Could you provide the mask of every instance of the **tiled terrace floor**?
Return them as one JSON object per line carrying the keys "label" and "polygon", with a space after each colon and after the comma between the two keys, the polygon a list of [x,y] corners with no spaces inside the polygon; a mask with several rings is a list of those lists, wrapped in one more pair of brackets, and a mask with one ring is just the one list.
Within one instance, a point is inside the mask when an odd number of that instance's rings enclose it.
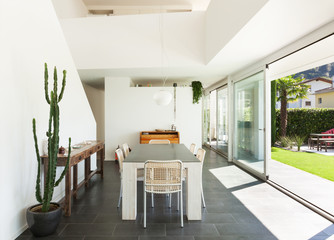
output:
{"label": "tiled terrace floor", "polygon": [[[179,225],[179,216],[176,210],[175,197],[173,199],[172,209],[168,209],[168,202],[165,196],[155,196],[155,208],[148,208],[148,229],[143,229],[142,221],[143,217],[142,183],[138,183],[138,216],[136,221],[122,221],[120,212],[117,208],[120,181],[118,171],[118,165],[113,162],[105,162],[105,177],[102,181],[98,175],[93,177],[89,188],[81,189],[77,199],[73,201],[72,217],[63,217],[56,234],[45,239],[61,239],[110,240],[114,239],[121,240],[144,240],[148,239],[161,240],[216,240],[220,239],[229,240],[260,240],[283,239],[293,240],[302,239],[330,239],[334,233],[334,226],[328,221],[296,202],[267,184],[257,180],[233,165],[229,164],[226,160],[212,151],[208,150],[206,156],[203,174],[203,186],[207,207],[203,209],[203,221],[194,221],[188,222],[185,216],[185,225],[183,229]],[[34,239],[27,229],[18,239]],[[148,194],[148,206],[150,206],[150,199]]]}

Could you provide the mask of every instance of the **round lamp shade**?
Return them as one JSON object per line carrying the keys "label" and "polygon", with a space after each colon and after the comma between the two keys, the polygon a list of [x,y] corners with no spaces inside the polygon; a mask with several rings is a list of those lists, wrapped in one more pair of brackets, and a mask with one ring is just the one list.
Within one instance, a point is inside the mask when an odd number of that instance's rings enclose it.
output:
{"label": "round lamp shade", "polygon": [[156,102],[156,104],[165,106],[169,104],[172,99],[172,95],[169,91],[163,90],[160,91],[155,93],[153,97],[154,101]]}

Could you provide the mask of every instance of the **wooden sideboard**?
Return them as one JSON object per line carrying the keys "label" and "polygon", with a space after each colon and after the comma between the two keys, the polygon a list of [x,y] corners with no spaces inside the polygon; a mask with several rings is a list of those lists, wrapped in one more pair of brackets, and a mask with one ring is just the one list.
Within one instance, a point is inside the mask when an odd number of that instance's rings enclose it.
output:
{"label": "wooden sideboard", "polygon": [[148,144],[150,140],[155,139],[167,139],[171,142],[169,143],[179,144],[180,140],[179,136],[179,132],[175,131],[142,131],[144,132],[140,132],[140,144]]}
{"label": "wooden sideboard", "polygon": [[[64,208],[65,216],[71,216],[71,196],[73,195],[74,198],[76,198],[78,189],[84,185],[88,188],[89,181],[92,176],[96,174],[100,174],[102,179],[103,177],[104,148],[104,141],[90,141],[89,145],[85,143],[75,144],[78,146],[79,144],[81,148],[75,149],[72,146],[71,154],[69,162],[69,167],[65,176],[65,187]],[[84,160],[85,162],[84,166],[85,170],[85,178],[82,182],[78,184],[78,163]],[[97,152],[97,159],[98,169],[91,171],[90,160],[91,155]],[[67,161],[67,156],[63,154],[58,154],[58,159],[57,166],[65,166]],[[44,165],[44,172],[48,172],[48,156],[44,155],[41,158]],[[71,180],[72,166],[73,168],[73,191],[71,188]],[[46,182],[45,175],[44,176],[44,183]]]}

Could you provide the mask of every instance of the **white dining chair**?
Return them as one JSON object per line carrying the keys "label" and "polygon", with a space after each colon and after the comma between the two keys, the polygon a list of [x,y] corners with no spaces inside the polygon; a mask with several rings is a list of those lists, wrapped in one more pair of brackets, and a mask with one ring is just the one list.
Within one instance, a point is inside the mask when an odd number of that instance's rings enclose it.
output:
{"label": "white dining chair", "polygon": [[201,167],[200,182],[201,194],[203,206],[205,208],[206,206],[204,198],[203,188],[202,177],[203,166],[205,158],[206,151],[204,149],[200,148],[199,148],[197,152],[196,156],[201,162]]}
{"label": "white dining chair", "polygon": [[[122,197],[123,183],[122,179],[123,171],[123,165],[124,157],[123,152],[121,149],[117,149],[116,152],[119,163],[120,181],[120,191],[118,203],[117,208],[121,207],[120,206],[121,201]],[[140,168],[142,169],[137,169],[137,181],[144,181],[144,169]],[[154,207],[154,199],[153,192],[151,196],[152,200],[152,207]]]}
{"label": "white dining chair", "polygon": [[194,144],[193,142],[190,146],[189,151],[190,149],[190,152],[194,154],[196,146],[195,142]]}
{"label": "white dining chair", "polygon": [[170,141],[167,139],[151,139],[149,142],[149,144],[170,144]]}
{"label": "white dining chair", "polygon": [[[117,206],[119,209],[121,201],[122,197],[123,183],[122,179],[123,171],[123,164],[124,158],[123,151],[121,149],[117,149],[116,152],[119,163],[120,181],[120,193],[119,195],[118,206]],[[137,174],[137,181],[143,181],[144,178],[144,174],[143,169],[138,169]]]}
{"label": "white dining chair", "polygon": [[130,146],[126,143],[125,142],[122,146],[124,154],[125,159],[126,158],[130,152],[129,147]]}
{"label": "white dining chair", "polygon": [[[206,206],[204,196],[203,190],[202,179],[202,175],[203,167],[206,151],[204,149],[200,148],[199,148],[197,152],[196,157],[200,160],[201,164],[200,182],[201,196],[202,202],[204,209]],[[181,180],[185,181],[187,176],[187,174],[186,169],[183,169],[183,179]],[[171,198],[171,194],[170,196],[169,203],[169,207],[171,207],[171,203],[172,199]],[[177,201],[177,210],[179,210],[179,201]],[[177,196],[178,200],[179,198],[179,193]]]}
{"label": "white dining chair", "polygon": [[146,228],[146,193],[157,194],[166,194],[179,193],[181,199],[179,200],[181,208],[180,214],[181,220],[181,227],[183,227],[183,210],[182,187],[183,163],[179,160],[171,160],[165,161],[149,160],[144,163],[144,228]]}

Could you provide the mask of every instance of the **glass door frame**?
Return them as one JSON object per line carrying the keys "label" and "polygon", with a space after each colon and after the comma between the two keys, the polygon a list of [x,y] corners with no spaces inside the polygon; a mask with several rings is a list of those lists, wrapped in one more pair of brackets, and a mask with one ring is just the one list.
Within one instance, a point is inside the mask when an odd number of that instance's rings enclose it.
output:
{"label": "glass door frame", "polygon": [[[267,80],[267,71],[266,67],[261,67],[263,68],[258,69],[247,74],[240,78],[233,80],[231,78],[231,86],[234,86],[230,92],[230,96],[229,98],[231,102],[230,108],[235,112],[234,105],[234,93],[235,83],[242,81],[254,75],[263,71],[264,79],[263,81],[264,93],[263,99],[264,103],[264,166],[263,173],[261,173],[247,165],[241,162],[234,158],[234,146],[229,149],[229,157],[233,162],[235,164],[248,172],[265,181],[267,180],[269,175],[268,170],[268,163],[270,159],[271,155],[271,113],[270,109],[271,103],[271,95],[270,80]],[[232,138],[234,133],[235,118],[234,114],[229,114],[231,119],[229,131]],[[230,145],[234,144],[234,141],[230,141]]]}
{"label": "glass door frame", "polygon": [[[210,131],[208,131],[208,127],[210,130],[210,117],[208,116],[209,114],[207,113],[210,108],[208,108],[208,103],[210,99],[210,94],[205,94],[204,92],[203,96],[202,107],[203,111],[202,118],[202,145],[209,147],[210,147],[210,137],[209,135]],[[209,138],[209,141],[207,141],[207,138]]]}
{"label": "glass door frame", "polygon": [[[230,116],[229,107],[229,103],[230,99],[229,94],[229,87],[227,82],[220,87],[216,89],[216,128],[217,144],[216,148],[218,152],[222,154],[223,156],[228,157],[228,154],[230,149],[229,145],[232,143],[229,143],[230,136],[229,132],[230,128],[230,124],[229,119],[230,121],[229,114]],[[218,102],[219,92],[223,90],[226,89],[227,93],[227,100],[228,102],[226,111],[227,113],[227,118],[228,124],[227,122],[228,139],[228,143],[227,152],[225,152],[219,149],[219,127],[219,107]]]}

